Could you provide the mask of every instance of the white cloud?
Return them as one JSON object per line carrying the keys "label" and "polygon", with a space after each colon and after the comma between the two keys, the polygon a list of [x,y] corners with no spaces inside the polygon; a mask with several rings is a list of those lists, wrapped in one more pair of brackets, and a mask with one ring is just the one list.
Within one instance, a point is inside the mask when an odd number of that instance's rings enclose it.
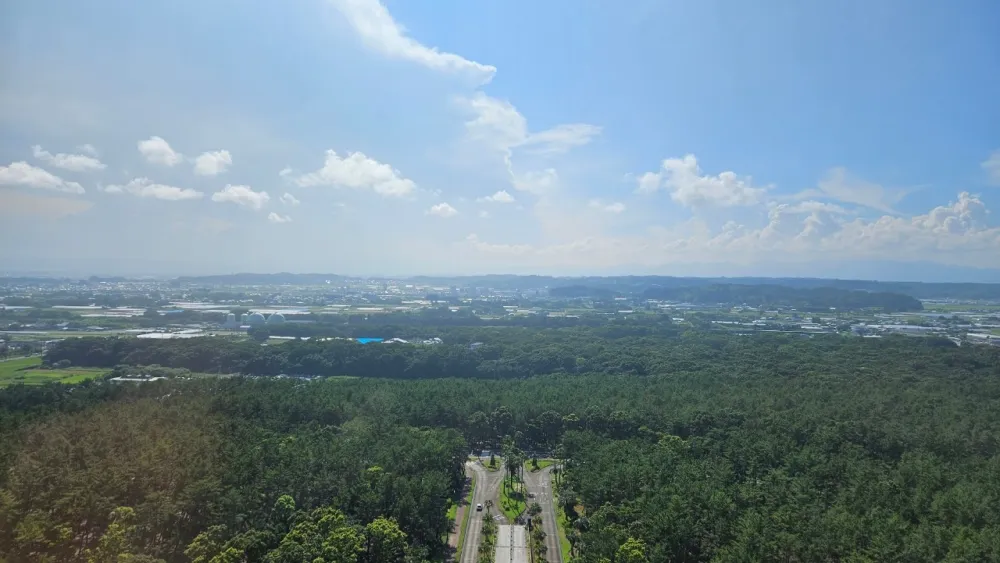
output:
{"label": "white cloud", "polygon": [[544,170],[527,172],[518,176],[511,171],[512,183],[515,189],[537,195],[541,195],[551,190],[556,184],[558,180],[558,175],[555,169],[550,168]]}
{"label": "white cloud", "polygon": [[493,194],[493,195],[480,198],[476,201],[488,203],[514,203],[516,199],[505,190],[500,190]]}
{"label": "white cloud", "polygon": [[486,219],[490,218],[490,214],[487,210],[482,210],[478,212],[478,217],[482,219]]}
{"label": "white cloud", "polygon": [[527,139],[528,133],[527,122],[523,115],[511,104],[507,101],[491,97],[482,92],[477,92],[470,98],[462,98],[458,101],[466,106],[474,117],[464,123],[470,137],[484,142],[501,151],[506,151],[522,143]]}
{"label": "white cloud", "polygon": [[34,157],[62,169],[79,172],[101,170],[107,166],[95,157],[85,155],[60,153],[54,155],[47,151],[43,150],[41,146],[36,145],[32,147]]}
{"label": "white cloud", "polygon": [[715,231],[702,221],[694,218],[669,228],[651,227],[645,233],[627,236],[604,236],[584,235],[574,239],[546,244],[508,244],[483,241],[475,235],[466,238],[462,245],[501,268],[509,266],[543,268],[569,267],[590,269],[614,267],[656,268],[674,264],[752,264],[783,262],[809,263],[821,256],[824,260],[843,261],[859,260],[924,261],[976,267],[1000,267],[1000,227],[987,225],[989,211],[978,196],[963,192],[951,203],[931,209],[928,213],[905,219],[887,214],[873,219],[857,218],[848,220],[850,213],[839,206],[812,201],[771,205],[766,224],[758,228],[730,221]]}
{"label": "white cloud", "polygon": [[24,186],[39,189],[44,189],[62,192],[80,194],[85,193],[85,189],[78,182],[67,181],[43,169],[31,165],[23,161],[18,161],[6,166],[0,167],[0,185]]}
{"label": "white cloud", "polygon": [[490,82],[496,71],[495,67],[468,60],[458,55],[440,51],[435,48],[426,46],[407,36],[404,28],[397,24],[384,6],[377,0],[330,0],[330,3],[342,13],[355,31],[369,48],[376,50],[389,57],[407,60],[438,71],[464,73],[472,76],[482,83]]}
{"label": "white cloud", "polygon": [[128,193],[138,197],[159,199],[169,201],[179,201],[200,199],[204,197],[204,193],[188,188],[181,188],[168,185],[152,183],[148,178],[136,178],[124,185],[110,185],[102,187],[102,191],[113,194]]}
{"label": "white cloud", "polygon": [[150,163],[171,166],[178,164],[183,161],[183,156],[179,153],[173,150],[167,142],[163,138],[156,136],[149,137],[149,139],[137,142],[137,147],[141,155]]}
{"label": "white cloud", "polygon": [[458,211],[448,203],[442,202],[431,207],[427,212],[427,214],[445,218],[453,217],[458,214]]}
{"label": "white cloud", "polygon": [[228,150],[220,150],[202,153],[195,160],[194,173],[199,175],[212,176],[226,172],[232,164],[232,157]]}
{"label": "white cloud", "polygon": [[993,151],[987,159],[981,163],[981,165],[988,175],[989,179],[993,184],[1000,185],[1000,149]]}
{"label": "white cloud", "polygon": [[606,203],[599,199],[593,199],[588,202],[588,206],[594,209],[597,209],[606,212],[617,214],[621,213],[627,208],[624,204],[620,202]]}
{"label": "white cloud", "polygon": [[637,192],[647,194],[662,189],[669,191],[672,199],[688,207],[713,206],[725,207],[754,205],[762,201],[766,188],[754,188],[749,177],[741,178],[731,171],[723,172],[716,176],[703,175],[695,156],[690,154],[680,158],[665,159],[661,164],[661,169],[655,173],[645,173],[637,179]]}
{"label": "white cloud", "polygon": [[986,228],[987,218],[989,211],[979,197],[966,192],[959,193],[958,200],[946,206],[938,206],[925,215],[914,217],[910,222],[915,226],[937,233],[964,234]]}
{"label": "white cloud", "polygon": [[280,198],[280,200],[283,204],[293,206],[299,205],[300,201],[291,194],[286,192]]}
{"label": "white cloud", "polygon": [[498,150],[509,153],[513,148],[524,147],[537,154],[548,155],[566,152],[572,148],[587,144],[602,131],[601,127],[582,123],[558,125],[550,129],[534,133],[529,132],[526,118],[508,101],[489,96],[482,92],[477,92],[470,98],[460,98],[459,102],[467,108],[473,117],[465,123],[466,129],[469,136]]}
{"label": "white cloud", "polygon": [[242,185],[226,185],[224,189],[213,194],[211,198],[213,202],[227,203],[231,203],[250,208],[255,210],[259,210],[270,200],[270,196],[265,191],[257,192],[253,191],[250,186]]}
{"label": "white cloud", "polygon": [[335,186],[356,189],[369,189],[381,195],[401,197],[412,194],[416,189],[416,184],[411,180],[402,177],[399,172],[387,164],[381,163],[360,152],[349,153],[346,158],[341,158],[334,150],[327,150],[323,168],[314,172],[303,175],[295,179],[296,184],[303,187],[318,186]]}
{"label": "white cloud", "polygon": [[87,155],[94,157],[98,157],[99,155],[98,151],[92,144],[86,143],[87,144],[77,145],[77,150]]}
{"label": "white cloud", "polygon": [[653,193],[659,189],[661,185],[661,176],[659,173],[651,172],[646,172],[637,178],[637,187],[636,192],[639,193],[648,194]]}
{"label": "white cloud", "polygon": [[294,171],[290,167],[286,167],[281,170],[278,173],[280,177],[286,177],[292,175]]}
{"label": "white cloud", "polygon": [[789,213],[802,213],[825,212],[834,214],[845,215],[849,213],[846,209],[841,206],[834,204],[810,200],[792,204],[777,204],[771,203],[772,207],[781,207]]}
{"label": "white cloud", "polygon": [[856,177],[850,174],[845,168],[838,167],[832,169],[819,181],[816,189],[806,190],[796,195],[795,199],[824,198],[833,199],[842,202],[860,205],[883,212],[895,214],[894,205],[900,202],[907,194],[907,190],[886,188],[880,185]]}
{"label": "white cloud", "polygon": [[291,222],[291,217],[287,215],[281,215],[274,212],[270,212],[267,218],[269,222],[274,223],[287,223]]}
{"label": "white cloud", "polygon": [[521,146],[532,147],[532,152],[547,154],[554,154],[567,152],[571,148],[588,144],[591,140],[602,132],[602,127],[588,124],[579,123],[559,125],[553,128],[529,135],[521,144]]}

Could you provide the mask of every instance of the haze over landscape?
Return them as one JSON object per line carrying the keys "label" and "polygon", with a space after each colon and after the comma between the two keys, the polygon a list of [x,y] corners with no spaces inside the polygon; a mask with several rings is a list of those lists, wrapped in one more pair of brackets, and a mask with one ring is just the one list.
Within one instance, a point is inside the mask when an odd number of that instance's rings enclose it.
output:
{"label": "haze over landscape", "polygon": [[248,6],[243,2],[75,3],[41,0],[5,5],[0,46],[4,79],[0,85],[0,270],[7,273],[94,274],[202,274],[246,271],[334,272],[360,275],[517,273],[816,276],[941,281],[1000,281],[1000,71],[996,3],[972,0],[951,4],[894,0],[816,5],[653,2],[507,2],[492,6],[448,0],[429,5],[377,0],[304,0]]}

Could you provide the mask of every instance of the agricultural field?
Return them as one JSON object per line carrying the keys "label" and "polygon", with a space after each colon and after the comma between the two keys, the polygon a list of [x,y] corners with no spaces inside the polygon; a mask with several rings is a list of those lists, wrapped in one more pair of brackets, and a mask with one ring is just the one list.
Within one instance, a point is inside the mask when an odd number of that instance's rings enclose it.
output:
{"label": "agricultural field", "polygon": [[41,368],[41,357],[18,358],[4,361],[0,361],[0,387],[19,384],[32,385],[42,385],[55,382],[70,384],[74,384],[105,375],[109,370],[101,368],[83,368],[45,369]]}

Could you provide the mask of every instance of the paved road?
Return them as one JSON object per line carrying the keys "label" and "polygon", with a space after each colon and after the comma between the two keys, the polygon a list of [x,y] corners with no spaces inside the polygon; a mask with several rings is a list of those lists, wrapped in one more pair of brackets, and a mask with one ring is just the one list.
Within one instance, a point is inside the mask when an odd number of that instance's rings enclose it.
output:
{"label": "paved road", "polygon": [[[487,499],[492,499],[495,507],[499,507],[499,491],[503,476],[503,472],[489,472],[480,462],[467,462],[466,467],[468,471],[475,474],[476,482],[472,502],[469,508],[471,512],[469,523],[465,534],[460,563],[475,563],[477,559],[478,547],[480,542],[483,516],[487,511],[478,512],[474,509],[479,503],[485,506]],[[504,523],[506,520],[501,513],[497,523]],[[493,508],[494,516],[499,512],[499,508]]]}
{"label": "paved road", "polygon": [[525,526],[515,525],[510,526],[506,525],[500,525],[498,532],[497,543],[495,551],[495,563],[529,563],[530,559],[529,549],[527,543],[527,531]]}
{"label": "paved road", "polygon": [[[524,471],[525,481],[529,497],[528,499],[529,507],[531,502],[538,502],[542,508],[542,527],[546,535],[545,542],[547,550],[544,558],[551,563],[562,563],[560,546],[557,527],[557,520],[554,506],[555,500],[551,484],[551,471],[554,466],[549,466],[537,472]],[[529,498],[533,492],[535,498]]]}

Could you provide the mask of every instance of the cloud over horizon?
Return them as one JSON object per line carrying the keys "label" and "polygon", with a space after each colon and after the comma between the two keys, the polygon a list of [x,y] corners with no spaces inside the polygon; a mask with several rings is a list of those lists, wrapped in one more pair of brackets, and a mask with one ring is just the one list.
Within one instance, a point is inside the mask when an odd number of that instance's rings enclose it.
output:
{"label": "cloud over horizon", "polygon": [[[115,266],[115,229],[123,223],[158,233],[145,240],[150,253],[203,272],[214,268],[307,271],[450,273],[706,272],[709,266],[763,275],[783,266],[818,275],[838,275],[837,263],[886,262],[1000,270],[1000,136],[982,132],[982,123],[1000,119],[986,88],[972,88],[989,64],[972,51],[961,54],[980,65],[948,66],[931,97],[926,82],[934,49],[908,44],[897,53],[862,36],[858,44],[881,57],[879,66],[847,49],[807,66],[812,46],[790,53],[781,45],[803,45],[802,29],[814,7],[798,7],[787,22],[725,7],[766,32],[751,46],[733,40],[745,29],[723,18],[715,42],[695,33],[690,23],[710,17],[699,4],[681,22],[667,18],[663,6],[649,6],[671,38],[645,37],[642,25],[605,5],[567,14],[520,1],[492,8],[471,4],[450,11],[436,5],[383,3],[378,0],[330,0],[287,7],[269,5],[247,15],[238,34],[221,8],[181,0],[175,9],[146,4],[120,13],[98,4],[87,21],[26,3],[8,14],[25,39],[0,38],[0,48],[10,55],[10,80],[0,84],[0,200],[25,213],[5,212],[0,256],[21,269],[75,259],[70,251],[41,241],[74,238],[108,250],[91,264]],[[816,19],[830,36],[857,36],[857,24]],[[893,29],[916,29],[928,14],[906,9]],[[659,54],[669,47],[691,54],[668,63]],[[897,104],[873,95],[876,91],[904,92]],[[44,37],[72,35],[74,49]],[[874,77],[864,89],[851,82],[859,76]],[[512,30],[521,28],[530,40],[516,41]],[[202,15],[197,26],[187,17],[194,9]],[[137,39],[160,36],[156,45]]]}

